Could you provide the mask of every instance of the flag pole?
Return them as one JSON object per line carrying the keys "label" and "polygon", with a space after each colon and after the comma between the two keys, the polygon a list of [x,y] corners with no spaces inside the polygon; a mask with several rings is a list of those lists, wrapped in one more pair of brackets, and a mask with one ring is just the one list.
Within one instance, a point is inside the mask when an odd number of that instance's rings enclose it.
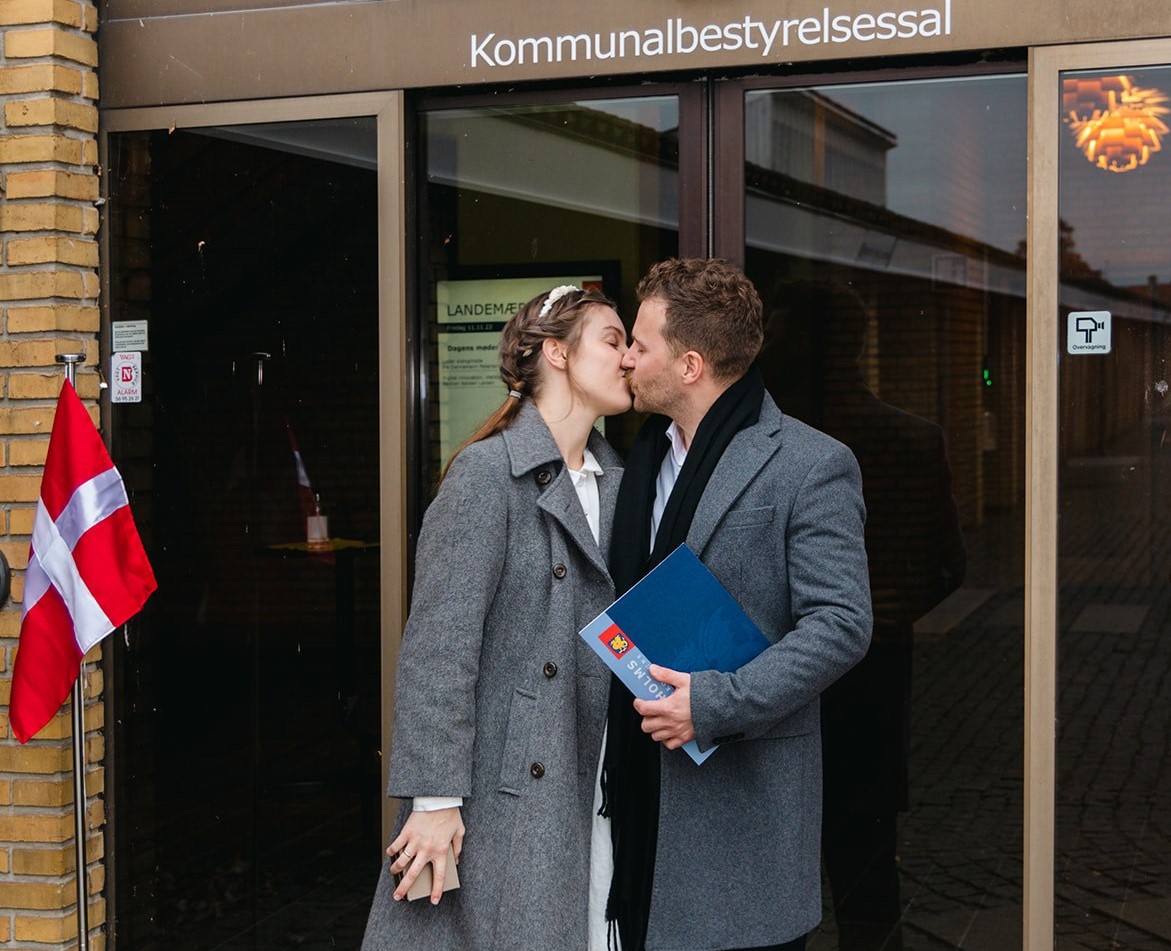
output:
{"label": "flag pole", "polygon": [[[80,674],[72,686],[72,742],[74,786],[75,852],[77,888],[78,951],[89,951],[88,932],[88,900],[85,769],[84,742],[84,702],[82,680]],[[85,359],[85,353],[65,353],[56,355],[56,361],[64,365],[66,380],[75,388],[76,365]]]}

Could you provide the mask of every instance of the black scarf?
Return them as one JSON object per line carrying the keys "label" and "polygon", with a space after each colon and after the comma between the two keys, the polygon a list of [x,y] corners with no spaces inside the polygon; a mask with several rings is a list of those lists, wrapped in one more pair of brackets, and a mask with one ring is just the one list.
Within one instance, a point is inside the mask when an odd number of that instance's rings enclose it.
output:
{"label": "black scarf", "polygon": [[[711,475],[735,434],[758,421],[765,388],[755,367],[720,395],[701,421],[663,513],[651,552],[650,537],[656,478],[670,443],[665,433],[671,420],[659,414],[647,418],[629,452],[617,501],[609,558],[611,573],[619,596],[630,588],[685,540],[695,513]],[[631,693],[615,678],[611,678],[607,741],[603,762],[603,814],[611,817],[615,867],[605,916],[617,928],[623,951],[643,951],[650,907],[659,817],[660,756],[657,743],[641,730],[641,717],[633,710]]]}

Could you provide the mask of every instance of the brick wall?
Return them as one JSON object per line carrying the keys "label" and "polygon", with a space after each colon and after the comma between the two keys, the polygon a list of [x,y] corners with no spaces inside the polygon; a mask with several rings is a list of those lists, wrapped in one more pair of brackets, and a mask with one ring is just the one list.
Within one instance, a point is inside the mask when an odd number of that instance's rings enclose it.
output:
{"label": "brick wall", "polygon": [[[78,389],[97,421],[98,244],[97,61],[95,5],[74,0],[1,0],[0,17],[0,333],[0,545],[14,570],[12,600],[0,613],[0,865],[0,948],[63,949],[78,946],[70,706],[23,747],[10,734],[7,712],[11,673],[18,644],[21,597],[33,515],[63,368],[54,362],[57,353],[85,351],[87,364],[78,372]],[[90,894],[90,948],[104,948],[103,783],[103,684],[97,649],[87,656],[82,681],[86,702],[87,871]]]}

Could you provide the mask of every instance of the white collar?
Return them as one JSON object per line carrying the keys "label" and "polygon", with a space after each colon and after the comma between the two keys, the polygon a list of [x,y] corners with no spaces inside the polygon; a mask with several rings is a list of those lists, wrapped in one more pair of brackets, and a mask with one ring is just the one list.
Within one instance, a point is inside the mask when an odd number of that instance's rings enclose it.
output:
{"label": "white collar", "polygon": [[683,443],[683,437],[681,432],[673,420],[666,430],[665,433],[670,443],[670,447],[672,455],[676,464],[681,467],[685,461],[688,453],[688,448]]}
{"label": "white collar", "polygon": [[596,476],[604,474],[604,470],[590,450],[586,447],[583,451],[583,464],[581,468],[576,470],[569,468],[570,474],[575,477],[587,472],[592,473]]}

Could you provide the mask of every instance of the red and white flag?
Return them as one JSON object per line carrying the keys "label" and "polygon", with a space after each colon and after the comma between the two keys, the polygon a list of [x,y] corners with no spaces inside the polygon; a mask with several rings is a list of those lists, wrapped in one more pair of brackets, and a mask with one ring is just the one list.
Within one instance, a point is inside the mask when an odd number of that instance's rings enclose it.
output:
{"label": "red and white flag", "polygon": [[83,654],[140,610],[157,585],[130,512],[126,490],[89,415],[72,386],[67,380],[59,396],[34,523],[29,562],[25,575],[22,624],[11,689],[9,717],[13,732],[22,744],[40,730],[58,711],[78,678]]}

